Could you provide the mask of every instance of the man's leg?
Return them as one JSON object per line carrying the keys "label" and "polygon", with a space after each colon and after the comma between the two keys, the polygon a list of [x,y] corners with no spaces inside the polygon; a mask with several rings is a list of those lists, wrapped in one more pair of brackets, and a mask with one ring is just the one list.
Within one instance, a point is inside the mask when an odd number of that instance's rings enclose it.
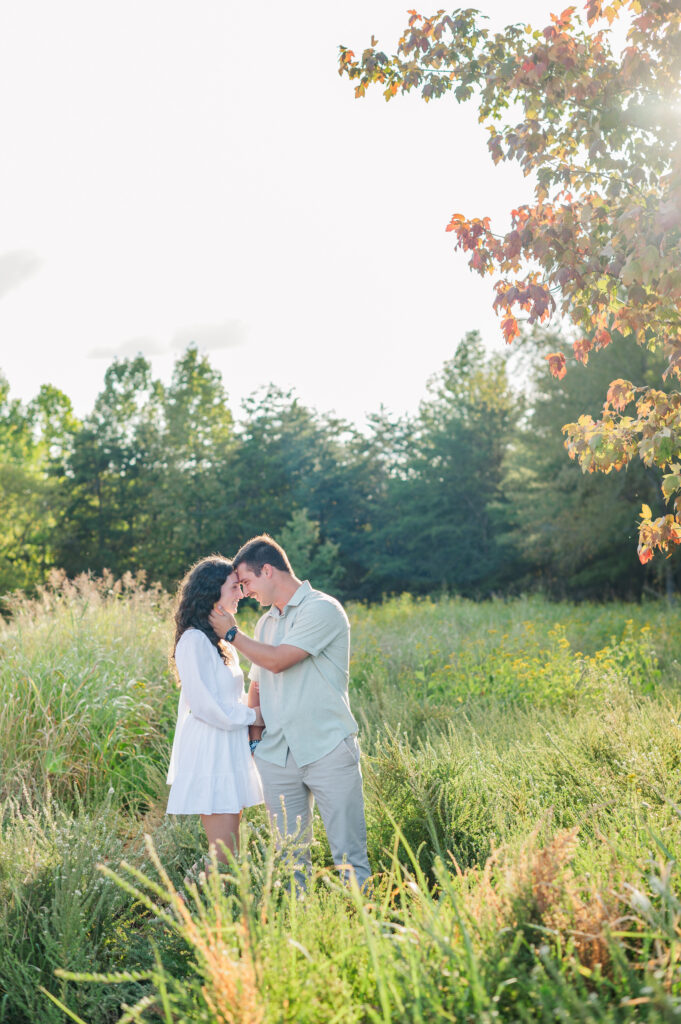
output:
{"label": "man's leg", "polygon": [[313,795],[303,780],[301,772],[290,751],[287,756],[286,766],[282,767],[261,759],[255,758],[263,786],[263,792],[271,826],[276,836],[298,836],[295,846],[296,883],[304,888],[305,884],[305,875],[301,869],[309,873],[311,867],[310,846],[312,834]]}
{"label": "man's leg", "polygon": [[326,831],[334,863],[343,873],[343,862],[353,867],[357,883],[361,886],[371,874],[367,852],[367,841],[361,771],[359,765],[359,747],[355,736],[349,736],[329,754],[303,769],[303,778],[317,802]]}

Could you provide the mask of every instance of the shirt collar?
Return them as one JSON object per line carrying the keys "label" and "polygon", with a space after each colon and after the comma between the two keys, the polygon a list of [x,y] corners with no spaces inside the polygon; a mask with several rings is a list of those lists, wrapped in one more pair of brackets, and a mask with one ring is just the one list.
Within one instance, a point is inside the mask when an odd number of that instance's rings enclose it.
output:
{"label": "shirt collar", "polygon": [[312,590],[309,581],[304,580],[288,601],[281,613],[276,605],[272,605],[269,610],[268,614],[275,618],[279,618],[286,613],[289,608],[299,605]]}
{"label": "shirt collar", "polygon": [[285,607],[286,608],[290,606],[296,606],[301,603],[304,598],[311,592],[311,584],[305,579],[294,593]]}

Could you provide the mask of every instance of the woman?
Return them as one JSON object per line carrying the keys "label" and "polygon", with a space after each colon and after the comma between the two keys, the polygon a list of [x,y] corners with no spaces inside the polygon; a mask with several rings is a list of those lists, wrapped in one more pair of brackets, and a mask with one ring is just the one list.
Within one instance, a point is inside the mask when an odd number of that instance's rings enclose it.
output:
{"label": "woman", "polygon": [[237,852],[242,809],[263,802],[261,783],[249,746],[249,725],[264,725],[259,707],[248,707],[244,701],[244,680],[235,649],[216,635],[208,621],[209,613],[218,606],[235,614],[242,593],[231,563],[222,557],[214,556],[199,561],[187,574],[180,585],[175,616],[176,629],[173,655],[176,672],[181,687],[177,722],[167,781],[171,786],[167,810],[168,814],[199,814],[210,845],[215,845],[218,860],[226,862],[225,849]]}

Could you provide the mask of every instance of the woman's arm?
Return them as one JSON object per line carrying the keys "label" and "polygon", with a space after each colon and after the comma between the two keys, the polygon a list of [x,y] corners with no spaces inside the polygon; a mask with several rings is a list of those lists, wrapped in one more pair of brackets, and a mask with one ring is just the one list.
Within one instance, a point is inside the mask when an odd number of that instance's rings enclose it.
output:
{"label": "woman's arm", "polygon": [[[248,706],[252,708],[260,708],[259,686],[257,680],[251,678],[248,693]],[[249,739],[257,741],[261,739],[264,729],[263,725],[254,724],[249,726]]]}
{"label": "woman's arm", "polygon": [[239,701],[228,711],[222,708],[212,693],[210,684],[211,672],[212,646],[206,636],[199,631],[183,634],[175,652],[175,659],[184,695],[193,716],[202,721],[217,728],[225,730],[235,730],[262,721],[261,712]]}

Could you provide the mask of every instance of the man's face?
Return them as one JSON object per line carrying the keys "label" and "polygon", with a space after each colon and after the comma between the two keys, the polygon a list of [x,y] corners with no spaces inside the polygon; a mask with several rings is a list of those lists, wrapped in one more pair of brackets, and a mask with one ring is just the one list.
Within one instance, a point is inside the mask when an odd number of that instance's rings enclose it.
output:
{"label": "man's face", "polygon": [[262,605],[269,605],[273,602],[272,591],[273,583],[271,573],[271,566],[264,565],[259,577],[246,563],[241,563],[236,569],[238,580],[241,585],[244,596],[254,598]]}

